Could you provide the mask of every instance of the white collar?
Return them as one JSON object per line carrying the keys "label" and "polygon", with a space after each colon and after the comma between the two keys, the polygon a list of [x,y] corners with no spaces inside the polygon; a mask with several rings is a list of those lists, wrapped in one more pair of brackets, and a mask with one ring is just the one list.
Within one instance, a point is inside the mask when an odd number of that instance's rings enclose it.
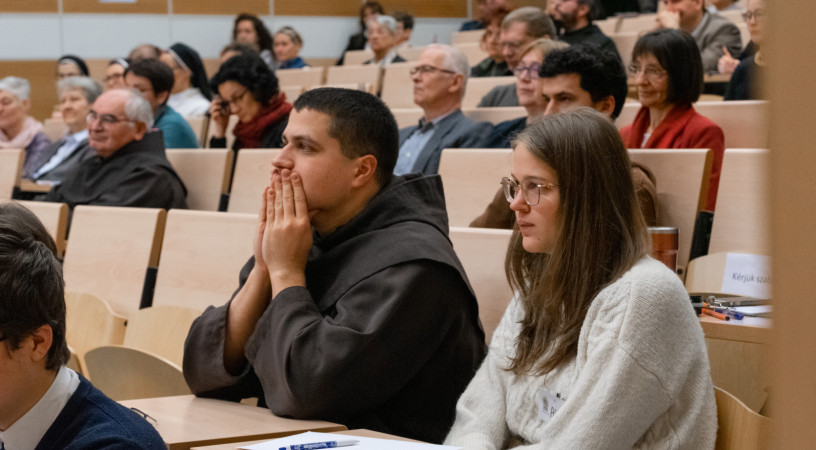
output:
{"label": "white collar", "polygon": [[70,142],[77,143],[81,142],[89,137],[89,133],[87,128],[85,129],[73,134],[68,134],[66,137],[66,142]]}
{"label": "white collar", "polygon": [[34,449],[51,426],[81,382],[75,371],[62,366],[57,374],[49,389],[32,408],[5,431],[0,433],[0,439],[4,444],[6,450],[23,450]]}

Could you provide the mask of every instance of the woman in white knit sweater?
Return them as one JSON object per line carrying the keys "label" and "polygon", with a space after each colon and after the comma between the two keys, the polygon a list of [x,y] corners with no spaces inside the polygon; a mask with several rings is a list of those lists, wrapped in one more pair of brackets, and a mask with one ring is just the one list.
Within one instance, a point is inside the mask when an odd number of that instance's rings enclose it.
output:
{"label": "woman in white knit sweater", "polygon": [[635,198],[628,156],[615,127],[603,116],[586,107],[575,112],[551,115],[525,129],[515,140],[511,163],[511,177],[501,180],[518,225],[512,237],[506,264],[507,275],[516,293],[491,341],[487,358],[458,402],[456,419],[445,443],[470,449],[618,449],[641,448],[678,449],[713,449],[717,430],[716,407],[703,334],[681,282],[671,270],[648,256],[648,233]]}

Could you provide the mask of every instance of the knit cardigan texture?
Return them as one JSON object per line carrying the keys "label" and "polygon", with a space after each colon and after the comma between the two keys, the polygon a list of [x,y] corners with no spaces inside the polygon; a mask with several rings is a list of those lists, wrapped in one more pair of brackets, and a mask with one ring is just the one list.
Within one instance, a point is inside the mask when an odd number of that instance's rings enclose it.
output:
{"label": "knit cardigan texture", "polygon": [[[458,402],[456,419],[445,443],[473,450],[485,449],[714,449],[717,428],[716,406],[703,334],[680,279],[661,263],[645,256],[623,276],[602,290],[593,300],[580,331],[577,355],[543,376],[515,375],[507,370],[525,308],[517,298],[512,301],[493,337],[487,358]],[[537,395],[543,388],[565,400],[548,423],[540,419]]]}

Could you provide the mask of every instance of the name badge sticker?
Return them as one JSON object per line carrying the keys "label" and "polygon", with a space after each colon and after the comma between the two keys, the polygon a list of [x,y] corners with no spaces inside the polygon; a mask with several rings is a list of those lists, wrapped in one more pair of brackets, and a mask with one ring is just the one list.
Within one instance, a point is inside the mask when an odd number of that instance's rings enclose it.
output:
{"label": "name badge sticker", "polygon": [[554,394],[544,388],[540,388],[536,394],[536,402],[538,409],[538,416],[544,423],[548,423],[562,406],[567,399],[559,393]]}

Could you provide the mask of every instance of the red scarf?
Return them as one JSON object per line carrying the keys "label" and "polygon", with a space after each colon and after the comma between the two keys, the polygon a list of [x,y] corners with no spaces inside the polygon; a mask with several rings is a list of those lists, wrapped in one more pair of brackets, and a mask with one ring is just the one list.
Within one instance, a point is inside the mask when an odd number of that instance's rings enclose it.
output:
{"label": "red scarf", "polygon": [[288,116],[292,108],[292,104],[286,103],[285,93],[280,93],[277,97],[273,98],[266,106],[259,110],[255,117],[250,121],[246,123],[240,122],[235,126],[233,132],[236,138],[241,144],[241,148],[260,148],[262,145],[262,137],[269,127]]}

